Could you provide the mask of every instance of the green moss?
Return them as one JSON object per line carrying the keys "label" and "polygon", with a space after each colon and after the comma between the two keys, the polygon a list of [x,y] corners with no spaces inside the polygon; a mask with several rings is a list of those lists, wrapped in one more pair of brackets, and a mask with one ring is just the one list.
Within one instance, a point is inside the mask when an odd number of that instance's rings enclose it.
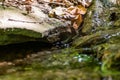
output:
{"label": "green moss", "polygon": [[19,43],[29,41],[36,41],[34,40],[38,39],[42,37],[41,33],[39,33],[29,30],[24,29],[12,28],[14,29],[8,28],[10,29],[7,29],[3,30],[5,29],[0,29],[0,45],[3,45],[15,43]]}
{"label": "green moss", "polygon": [[34,31],[25,29],[15,28],[9,28],[5,29],[0,29],[0,33],[2,34],[9,35],[13,35],[11,34],[16,35],[21,35],[35,38],[41,38],[42,36],[42,34]]}
{"label": "green moss", "polygon": [[114,23],[115,28],[116,27],[120,27],[120,19],[116,21]]}
{"label": "green moss", "polygon": [[[95,80],[99,80],[100,76],[99,77],[99,73],[96,73],[95,68],[96,68],[95,63],[91,63],[90,56],[89,59],[90,60],[86,60],[88,59],[88,56],[84,55],[85,54],[80,54],[84,60],[80,62],[79,63],[78,58],[73,58],[75,57],[79,57],[79,54],[75,53],[74,55],[74,53],[68,54],[64,53],[64,50],[63,53],[58,53],[54,52],[51,54],[47,54],[43,56],[42,55],[31,62],[29,63],[31,64],[21,67],[16,67],[16,71],[10,74],[5,74],[0,76],[0,79],[3,80],[18,80],[16,79],[21,80],[46,80],[44,79],[51,80],[72,80],[76,79],[76,80],[80,79],[84,79],[86,80],[90,79]],[[92,65],[93,66],[88,66],[88,65]],[[8,70],[10,70],[9,68]]]}
{"label": "green moss", "polygon": [[30,41],[35,41],[35,38],[25,37],[27,36],[14,35],[2,35],[4,34],[0,35],[0,45],[5,45],[9,44],[20,43]]}

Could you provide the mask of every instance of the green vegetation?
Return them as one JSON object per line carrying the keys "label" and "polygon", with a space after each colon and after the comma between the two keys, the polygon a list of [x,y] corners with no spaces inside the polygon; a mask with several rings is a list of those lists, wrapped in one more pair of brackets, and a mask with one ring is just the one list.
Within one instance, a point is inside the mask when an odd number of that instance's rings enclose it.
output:
{"label": "green vegetation", "polygon": [[13,43],[17,43],[31,41],[36,41],[36,39],[38,39],[42,37],[41,33],[38,33],[30,30],[22,29],[12,28],[14,29],[9,28],[11,29],[7,29],[3,30],[5,29],[0,29],[0,45],[5,45]]}

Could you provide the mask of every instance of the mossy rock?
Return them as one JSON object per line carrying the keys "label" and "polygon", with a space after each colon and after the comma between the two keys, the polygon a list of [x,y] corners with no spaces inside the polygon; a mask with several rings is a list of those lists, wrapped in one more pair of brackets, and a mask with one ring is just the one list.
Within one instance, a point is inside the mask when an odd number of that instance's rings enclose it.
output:
{"label": "mossy rock", "polygon": [[[50,36],[56,34],[59,36],[59,34],[55,33],[53,33],[57,30],[54,28],[62,28],[67,26],[68,24],[63,22],[60,20],[52,18],[49,18],[47,14],[46,15],[43,11],[42,12],[40,8],[33,6],[33,8],[34,12],[29,14],[25,13],[27,12],[23,10],[21,10],[18,8],[17,8],[10,6],[6,7],[6,6],[3,7],[0,3],[0,15],[1,13],[0,18],[0,45],[4,45],[18,43],[30,41],[41,41],[50,43],[53,42],[57,41],[58,39],[56,37],[58,36]],[[56,38],[54,39],[56,40],[48,40],[48,37],[52,38]],[[61,30],[58,30],[58,33],[62,33]]]}

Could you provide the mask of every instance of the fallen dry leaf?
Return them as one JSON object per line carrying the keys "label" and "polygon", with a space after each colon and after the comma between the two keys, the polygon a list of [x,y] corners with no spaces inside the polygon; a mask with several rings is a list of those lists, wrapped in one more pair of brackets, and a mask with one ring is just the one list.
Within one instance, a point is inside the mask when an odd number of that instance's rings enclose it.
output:
{"label": "fallen dry leaf", "polygon": [[82,16],[83,15],[76,15],[75,19],[72,21],[73,25],[73,27],[76,31],[77,30],[83,21]]}
{"label": "fallen dry leaf", "polygon": [[78,11],[78,13],[83,15],[86,14],[87,10],[86,8],[81,5],[78,5],[77,8],[79,8]]}

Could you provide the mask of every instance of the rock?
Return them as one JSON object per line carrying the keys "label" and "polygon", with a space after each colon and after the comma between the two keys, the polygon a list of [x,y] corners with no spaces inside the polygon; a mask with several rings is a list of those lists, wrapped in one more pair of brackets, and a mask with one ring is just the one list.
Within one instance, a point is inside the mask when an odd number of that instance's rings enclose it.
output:
{"label": "rock", "polygon": [[73,46],[75,47],[79,47],[87,45],[87,47],[90,46],[96,45],[95,46],[98,44],[100,44],[107,41],[108,40],[112,37],[116,36],[120,36],[120,28],[117,29],[109,30],[97,32],[93,34],[84,36],[82,37],[80,37],[73,41]]}
{"label": "rock", "polygon": [[[120,26],[120,3],[119,5],[120,0],[95,0],[93,4],[90,9],[86,15],[85,20],[82,26],[83,26],[81,30],[83,32],[80,32],[85,34],[83,36],[81,33],[80,37],[76,38],[76,40],[74,40],[72,44],[75,49],[87,48],[89,49],[90,47],[91,51],[90,53],[96,55],[97,59],[101,61],[102,62],[101,66],[102,64],[101,70],[104,71],[109,72],[106,70],[110,70],[111,68],[115,68],[119,70],[120,68],[118,67],[120,64],[119,62],[120,58]],[[81,53],[85,53],[85,50],[84,52]]]}
{"label": "rock", "polygon": [[[108,29],[112,27],[113,26],[119,26],[120,24],[118,23],[120,19],[118,19],[120,16],[120,9],[119,5],[120,7],[119,2],[120,0],[95,0],[88,10],[87,14],[85,15],[84,22],[82,26],[81,32],[85,34],[92,34],[92,32],[96,32],[101,30],[102,31],[106,29]],[[116,15],[111,15],[114,14]]]}
{"label": "rock", "polygon": [[[34,6],[32,7],[33,11],[32,13],[28,14],[26,14],[26,11],[18,9],[19,8],[11,7],[11,6],[3,8],[3,5],[2,7],[0,3],[0,45],[5,45],[9,44],[25,42],[30,41],[39,41],[50,42],[48,43],[54,42],[60,40],[59,36],[60,36],[61,33],[64,33],[65,36],[66,32],[70,34],[72,34],[68,31],[69,27],[65,27],[71,23],[68,21],[64,22],[64,21],[52,18],[50,18],[43,12],[41,8],[38,8],[41,6]],[[66,29],[62,31],[59,29],[63,28]],[[53,35],[57,35],[58,36],[53,36]]]}
{"label": "rock", "polygon": [[118,4],[114,4],[113,2],[117,0],[112,0],[112,2],[108,0],[109,1],[105,0],[97,0],[95,1],[94,1],[92,5],[90,7],[84,19],[84,22],[82,26],[81,33],[83,34],[80,34],[81,36],[77,38],[77,39],[73,41],[73,45],[76,46],[81,46],[86,45],[88,46],[89,44],[93,45],[99,43],[101,43],[101,41],[104,41],[104,37],[103,39],[101,36],[109,34],[107,35],[112,35],[111,32],[109,33],[109,31],[115,32],[114,34],[117,34],[117,31],[115,30],[119,30],[120,22],[119,24],[120,20],[120,8]]}

